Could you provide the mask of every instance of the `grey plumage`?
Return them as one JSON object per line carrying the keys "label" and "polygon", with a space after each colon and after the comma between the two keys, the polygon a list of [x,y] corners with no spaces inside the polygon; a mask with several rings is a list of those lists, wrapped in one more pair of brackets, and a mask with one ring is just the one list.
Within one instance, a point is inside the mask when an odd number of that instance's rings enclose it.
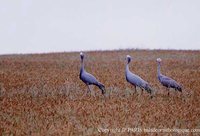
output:
{"label": "grey plumage", "polygon": [[89,73],[85,71],[84,66],[84,55],[81,51],[80,55],[81,59],[81,66],[79,78],[88,86],[89,91],[91,91],[89,85],[95,85],[99,87],[99,89],[101,89],[103,95],[105,92],[105,86],[97,80],[94,76]]}
{"label": "grey plumage", "polygon": [[129,70],[129,64],[131,60],[131,56],[127,55],[126,59],[127,61],[125,72],[125,76],[127,81],[135,87],[135,91],[137,86],[138,87],[142,89],[145,89],[148,93],[152,94],[154,91],[150,86],[148,82],[144,81],[142,78],[137,75],[133,73]]}
{"label": "grey plumage", "polygon": [[[161,74],[160,68],[161,66],[161,61],[163,61],[159,58],[157,58],[158,68],[157,66],[157,71],[158,75],[157,76],[160,83],[164,86],[169,89],[170,88],[174,88],[174,89],[179,91],[182,92],[182,87],[173,79]],[[169,96],[169,91],[168,94]]]}

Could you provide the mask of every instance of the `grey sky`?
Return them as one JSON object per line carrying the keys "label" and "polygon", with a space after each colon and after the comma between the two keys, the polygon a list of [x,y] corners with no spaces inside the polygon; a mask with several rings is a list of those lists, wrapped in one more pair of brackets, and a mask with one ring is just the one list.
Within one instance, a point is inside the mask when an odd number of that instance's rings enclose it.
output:
{"label": "grey sky", "polygon": [[200,0],[56,0],[0,0],[0,54],[13,53],[30,53],[41,52],[64,51],[78,51],[83,50],[106,49],[131,48],[169,49],[200,49]]}

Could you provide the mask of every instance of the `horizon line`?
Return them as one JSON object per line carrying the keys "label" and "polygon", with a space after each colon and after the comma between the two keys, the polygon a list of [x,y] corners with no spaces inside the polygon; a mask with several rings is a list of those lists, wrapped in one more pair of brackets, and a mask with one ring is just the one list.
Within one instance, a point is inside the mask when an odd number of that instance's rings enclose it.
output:
{"label": "horizon line", "polygon": [[120,48],[116,49],[95,49],[87,50],[89,49],[83,50],[79,50],[63,51],[54,51],[34,52],[14,53],[3,53],[1,54],[0,52],[0,56],[15,55],[26,55],[47,54],[62,53],[70,53],[85,52],[95,52],[100,51],[98,52],[114,51],[124,51],[128,50],[126,51],[134,50],[145,51],[143,50],[156,51],[200,51],[200,49],[174,49],[170,48],[166,49],[163,49],[159,48],[161,49],[153,48],[155,49],[145,48]]}

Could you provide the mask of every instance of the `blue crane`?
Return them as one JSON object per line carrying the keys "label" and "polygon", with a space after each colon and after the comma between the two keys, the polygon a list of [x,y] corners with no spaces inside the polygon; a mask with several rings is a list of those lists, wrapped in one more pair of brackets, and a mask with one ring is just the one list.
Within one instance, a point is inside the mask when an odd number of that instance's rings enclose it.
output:
{"label": "blue crane", "polygon": [[88,89],[87,93],[90,92],[91,92],[90,86],[88,85],[96,85],[101,90],[102,94],[105,94],[105,86],[101,83],[91,74],[85,71],[84,64],[84,55],[81,51],[80,55],[81,59],[81,65],[79,78],[87,85]]}
{"label": "blue crane", "polygon": [[[126,58],[127,62],[125,71],[125,75],[127,82],[128,82],[134,86],[135,90],[135,92],[137,91],[137,87],[141,88],[143,91],[143,89],[147,91],[147,92],[151,94],[155,91],[150,87],[149,83],[145,81],[140,77],[137,75],[133,73],[129,70],[129,64],[131,61],[131,56],[127,55]],[[151,96],[152,99],[152,94]]]}
{"label": "blue crane", "polygon": [[157,73],[158,75],[157,76],[160,83],[167,88],[168,92],[168,96],[169,94],[169,92],[170,88],[174,88],[177,92],[177,90],[181,92],[182,92],[182,88],[176,81],[171,78],[161,74],[161,70],[160,72],[161,66],[161,61],[163,61],[159,58],[157,58],[157,60],[156,60],[158,65],[156,66],[158,66],[157,69]]}

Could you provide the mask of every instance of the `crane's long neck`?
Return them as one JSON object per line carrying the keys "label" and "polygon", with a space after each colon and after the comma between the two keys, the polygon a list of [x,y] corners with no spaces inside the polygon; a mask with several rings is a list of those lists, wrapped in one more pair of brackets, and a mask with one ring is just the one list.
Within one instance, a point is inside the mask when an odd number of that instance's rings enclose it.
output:
{"label": "crane's long neck", "polygon": [[127,63],[126,66],[126,73],[129,72],[129,63]]}
{"label": "crane's long neck", "polygon": [[81,67],[80,72],[81,74],[84,70],[84,61],[85,60],[81,59]]}
{"label": "crane's long neck", "polygon": [[160,72],[161,67],[160,69],[161,65],[158,61],[157,69],[157,73],[159,77],[161,74],[161,70]]}

